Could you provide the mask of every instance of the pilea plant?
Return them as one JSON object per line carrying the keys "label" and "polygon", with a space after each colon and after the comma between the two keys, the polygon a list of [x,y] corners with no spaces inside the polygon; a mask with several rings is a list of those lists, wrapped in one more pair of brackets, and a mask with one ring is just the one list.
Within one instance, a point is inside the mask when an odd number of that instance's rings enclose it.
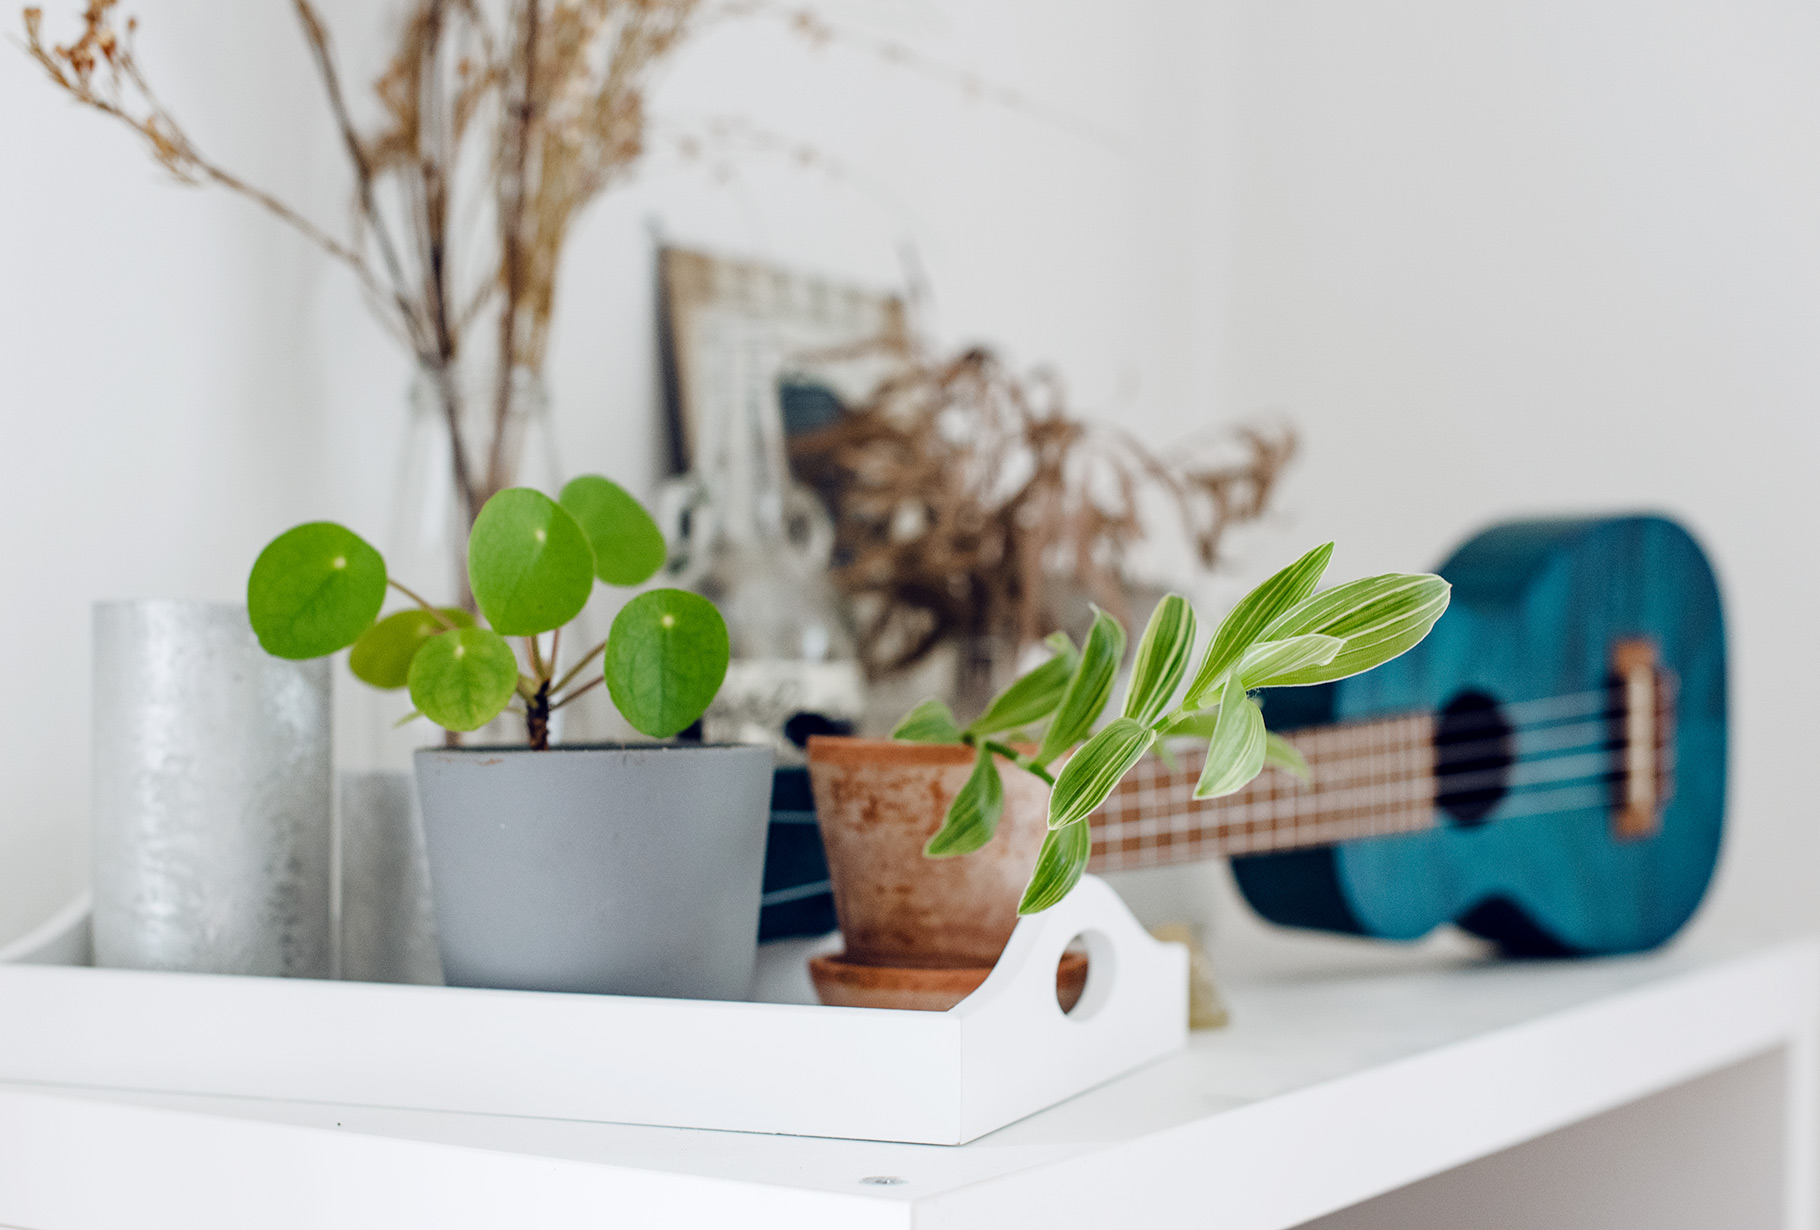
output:
{"label": "pilea plant", "polygon": [[[914,708],[892,732],[898,740],[969,745],[977,750],[974,769],[923,852],[934,859],[975,852],[992,838],[1003,808],[1003,787],[994,758],[1005,760],[1049,782],[1048,833],[1018,912],[1037,913],[1062,900],[1080,878],[1091,854],[1088,817],[1147,752],[1172,735],[1205,737],[1209,744],[1194,795],[1202,800],[1234,793],[1257,777],[1268,762],[1305,778],[1308,767],[1291,743],[1268,730],[1251,690],[1322,683],[1370,670],[1420,643],[1449,604],[1449,583],[1433,574],[1384,574],[1314,592],[1333,551],[1330,543],[1316,548],[1254,589],[1233,608],[1209,639],[1197,670],[1177,701],[1196,640],[1196,617],[1185,598],[1170,593],[1157,605],[1139,642],[1121,712],[1095,734],[1127,642],[1123,625],[1098,609],[1085,643],[1078,649],[1064,633],[1047,638],[1054,654],[995,698],[981,716],[962,729],[946,705],[931,699]],[[1058,773],[1050,765],[1080,744]],[[1039,739],[1029,732],[1046,721]]]}
{"label": "pilea plant", "polygon": [[[523,715],[531,748],[548,749],[550,715],[603,681],[620,712],[635,729],[655,738],[671,738],[698,720],[719,689],[729,661],[729,638],[720,614],[706,598],[678,589],[656,589],[636,595],[615,617],[608,636],[558,674],[562,629],[584,609],[596,579],[617,586],[639,585],[654,575],[667,556],[663,536],[649,514],[626,491],[599,475],[571,480],[556,501],[530,488],[507,488],[490,497],[474,522],[468,542],[468,582],[484,626],[466,609],[434,606],[389,575],[381,554],[351,530],[333,522],[295,526],[269,543],[253,565],[247,587],[252,627],[265,650],[286,659],[316,658],[352,645],[348,665],[361,680],[381,689],[408,688],[415,712],[451,731],[474,731],[509,709]],[[414,604],[379,619],[389,588]],[[522,660],[507,638],[520,638]]]}

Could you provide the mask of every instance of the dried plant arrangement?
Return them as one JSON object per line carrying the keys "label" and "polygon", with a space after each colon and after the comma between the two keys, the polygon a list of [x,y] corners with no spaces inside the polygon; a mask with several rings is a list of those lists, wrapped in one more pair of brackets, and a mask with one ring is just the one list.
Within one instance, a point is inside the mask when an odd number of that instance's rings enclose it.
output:
{"label": "dried plant arrangement", "polygon": [[[379,316],[405,344],[437,390],[451,438],[455,489],[471,523],[490,495],[510,484],[517,459],[508,424],[514,373],[540,370],[548,340],[561,249],[578,212],[632,169],[645,147],[647,89],[654,73],[694,28],[703,11],[700,0],[515,0],[501,22],[489,18],[477,0],[412,0],[402,8],[397,43],[375,85],[382,118],[363,131],[353,117],[327,27],[309,0],[292,0],[350,165],[354,186],[352,236],[339,240],[296,209],[212,161],[158,97],[133,52],[136,21],[116,22],[117,0],[88,0],[79,36],[67,45],[46,41],[41,9],[24,10],[26,49],[58,87],[79,103],[125,124],[142,138],[151,156],[182,183],[216,185],[250,199],[290,225],[356,276]],[[455,367],[468,351],[487,344],[497,377],[487,439],[470,440]],[[476,180],[490,240],[474,245],[455,243],[456,198]]]}
{"label": "dried plant arrangement", "polygon": [[[810,8],[757,0],[399,0],[396,40],[373,87],[380,108],[375,124],[358,124],[327,26],[310,0],[291,0],[352,174],[353,221],[350,235],[340,239],[296,208],[212,160],[158,96],[134,52],[135,19],[118,20],[118,0],[87,0],[76,39],[65,45],[46,39],[42,9],[24,9],[25,49],[66,96],[133,129],[154,159],[182,183],[223,187],[272,213],[354,274],[381,321],[405,344],[436,392],[450,437],[455,492],[470,525],[490,495],[512,483],[518,462],[511,413],[516,378],[540,371],[547,350],[563,245],[578,215],[593,199],[630,176],[654,140],[673,145],[680,159],[708,163],[720,179],[729,175],[728,151],[770,154],[841,179],[847,168],[823,152],[756,127],[745,117],[719,117],[698,131],[665,127],[646,106],[655,77],[680,46],[713,22],[748,19],[772,21],[812,48],[839,46],[1013,112],[1104,142],[1108,138],[1066,113],[942,63],[895,39],[871,37],[825,20]],[[490,407],[464,407],[460,363],[491,363]]]}
{"label": "dried plant arrangement", "polygon": [[874,679],[907,670],[947,640],[982,637],[1026,647],[1066,621],[1057,597],[1071,586],[1129,624],[1136,588],[1127,570],[1131,549],[1149,534],[1144,507],[1156,497],[1173,510],[1202,567],[1213,567],[1226,529],[1261,516],[1297,444],[1292,430],[1241,429],[1232,437],[1237,459],[1165,458],[1121,431],[1090,425],[1069,409],[1060,382],[1046,372],[1020,377],[989,349],[976,346],[944,358],[913,341],[899,371],[833,424],[791,441],[793,467],[827,499],[836,529],[836,581],[855,601],[861,657]]}

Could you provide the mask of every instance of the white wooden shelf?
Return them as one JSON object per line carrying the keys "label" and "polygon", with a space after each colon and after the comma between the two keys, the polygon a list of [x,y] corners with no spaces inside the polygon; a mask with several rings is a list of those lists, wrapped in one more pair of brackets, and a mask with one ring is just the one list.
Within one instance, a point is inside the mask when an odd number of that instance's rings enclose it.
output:
{"label": "white wooden shelf", "polygon": [[1701,942],[1650,957],[1575,963],[1505,963],[1422,972],[1227,987],[1235,1024],[1194,1038],[1187,1050],[961,1147],[909,1145],[228,1098],[0,1085],[0,1224],[38,1230],[265,1227],[410,1228],[629,1226],[859,1228],[1217,1226],[1224,1230],[1280,1230],[1335,1212],[1661,1093],[1760,1060],[1774,1063],[1773,1094],[1730,1112],[1756,1122],[1773,1156],[1762,1173],[1693,1174],[1699,1160],[1662,1153],[1656,1175],[1612,1176],[1612,1182],[1693,1183],[1715,1200],[1732,1184],[1772,1182],[1775,1192],[1737,1197],[1773,1212],[1733,1226],[1810,1224],[1815,994],[1820,982],[1820,944],[1805,940],[1752,950]]}

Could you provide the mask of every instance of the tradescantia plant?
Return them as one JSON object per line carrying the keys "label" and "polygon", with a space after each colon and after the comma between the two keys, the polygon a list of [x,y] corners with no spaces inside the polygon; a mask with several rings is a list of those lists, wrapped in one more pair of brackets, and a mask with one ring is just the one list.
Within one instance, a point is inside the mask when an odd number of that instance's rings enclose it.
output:
{"label": "tradescantia plant", "polygon": [[[509,709],[523,714],[531,748],[547,750],[550,715],[601,682],[631,726],[655,738],[672,737],[698,720],[719,689],[729,661],[729,633],[712,603],[686,590],[658,589],[638,594],[617,614],[607,637],[558,675],[561,629],[582,612],[596,582],[634,586],[652,577],[667,557],[663,536],[647,512],[622,488],[600,476],[583,476],[566,484],[558,501],[530,488],[506,488],[488,499],[473,524],[468,543],[468,582],[485,627],[463,608],[435,607],[391,576],[380,553],[352,531],[331,521],[302,524],[278,536],[259,554],[248,580],[248,609],[254,632],[267,652],[289,660],[320,657],[350,646],[349,668],[362,680],[381,689],[407,688],[416,712],[450,731],[474,731]],[[414,604],[379,619],[388,589],[396,590]],[[520,638],[523,661],[506,638]],[[602,668],[585,679],[597,658]]]}
{"label": "tradescantia plant", "polygon": [[[1003,806],[1003,788],[994,758],[1004,759],[1051,784],[1047,835],[1018,912],[1037,913],[1061,901],[1079,880],[1090,858],[1089,816],[1148,751],[1164,738],[1186,734],[1209,739],[1194,797],[1204,799],[1235,793],[1272,764],[1306,778],[1307,766],[1290,742],[1267,730],[1252,689],[1319,684],[1360,673],[1395,658],[1421,641],[1448,605],[1450,586],[1433,574],[1390,574],[1368,577],[1314,592],[1333,551],[1330,543],[1316,548],[1251,591],[1219,624],[1179,699],[1196,639],[1196,619],[1186,599],[1170,593],[1157,605],[1139,643],[1120,715],[1093,732],[1108,703],[1127,637],[1121,624],[1100,610],[1081,648],[1060,632],[1047,639],[1054,655],[1015,682],[964,729],[940,700],[923,701],[896,726],[892,737],[919,742],[969,745],[977,750],[974,769],[923,852],[930,858],[954,857],[979,849],[993,837]],[[1050,766],[1079,743],[1057,773]],[[1039,741],[1027,732],[1046,721]]]}

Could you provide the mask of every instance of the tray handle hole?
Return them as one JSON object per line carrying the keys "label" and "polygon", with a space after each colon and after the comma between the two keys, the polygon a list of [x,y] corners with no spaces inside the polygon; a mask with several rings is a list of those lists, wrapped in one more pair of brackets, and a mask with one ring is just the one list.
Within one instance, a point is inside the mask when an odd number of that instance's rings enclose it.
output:
{"label": "tray handle hole", "polygon": [[1058,1007],[1071,1021],[1084,1022],[1096,1014],[1110,996],[1115,978],[1116,963],[1111,942],[1103,932],[1089,930],[1076,934],[1063,949],[1056,970],[1056,996]]}

